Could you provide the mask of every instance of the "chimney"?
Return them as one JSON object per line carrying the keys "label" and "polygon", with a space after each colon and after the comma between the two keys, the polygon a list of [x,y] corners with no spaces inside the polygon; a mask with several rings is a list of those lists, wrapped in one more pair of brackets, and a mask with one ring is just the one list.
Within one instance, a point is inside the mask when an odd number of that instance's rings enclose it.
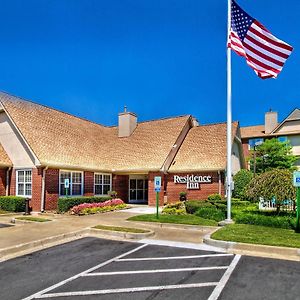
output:
{"label": "chimney", "polygon": [[266,134],[270,134],[276,127],[278,124],[278,113],[271,110],[270,111],[265,113],[265,132]]}
{"label": "chimney", "polygon": [[137,125],[137,117],[134,113],[128,112],[127,113],[127,108],[126,105],[124,108],[124,112],[118,114],[118,136],[121,137],[127,137],[131,136]]}

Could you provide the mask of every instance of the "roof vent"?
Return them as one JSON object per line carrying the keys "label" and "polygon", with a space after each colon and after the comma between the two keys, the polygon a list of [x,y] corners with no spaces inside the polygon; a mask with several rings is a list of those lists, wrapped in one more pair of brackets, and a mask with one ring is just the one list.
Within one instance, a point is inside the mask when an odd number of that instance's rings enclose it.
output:
{"label": "roof vent", "polygon": [[124,112],[118,114],[118,136],[121,137],[127,137],[131,136],[137,125],[137,118],[136,114],[129,112],[127,112],[127,108],[128,107],[124,106]]}

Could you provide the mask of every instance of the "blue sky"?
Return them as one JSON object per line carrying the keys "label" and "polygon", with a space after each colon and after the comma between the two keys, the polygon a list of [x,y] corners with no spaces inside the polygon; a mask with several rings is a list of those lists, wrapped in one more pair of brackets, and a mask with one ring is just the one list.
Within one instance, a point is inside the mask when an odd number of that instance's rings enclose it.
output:
{"label": "blue sky", "polygon": [[[202,124],[226,121],[226,38],[227,4],[226,0],[83,0],[0,0],[1,13],[0,26],[1,45],[0,50],[0,89],[105,125],[117,124],[117,115],[126,104],[129,110],[137,113],[139,121],[186,114],[193,114]],[[265,80],[259,79],[242,58],[238,57],[233,53],[233,120],[239,120],[242,126],[259,124],[264,122],[264,112],[271,108],[279,113],[279,119],[285,118],[292,109],[300,106],[300,78],[298,68],[300,64],[300,0],[285,1],[279,0],[238,0],[240,6],[269,29],[276,36],[292,45],[295,49],[278,78]]]}

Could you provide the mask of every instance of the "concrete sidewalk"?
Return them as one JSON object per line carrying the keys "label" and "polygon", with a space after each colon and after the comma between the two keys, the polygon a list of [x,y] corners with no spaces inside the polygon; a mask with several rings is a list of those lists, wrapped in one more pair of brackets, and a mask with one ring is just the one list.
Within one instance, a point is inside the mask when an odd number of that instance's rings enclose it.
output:
{"label": "concrete sidewalk", "polygon": [[[15,226],[0,228],[0,254],[4,249],[8,250],[11,248],[17,249],[19,245],[30,244],[31,242],[34,249],[37,245],[42,245],[46,246],[54,241],[61,242],[66,239],[78,238],[83,234],[87,233],[86,229],[98,225],[106,225],[127,227],[153,230],[156,234],[150,239],[186,243],[202,244],[204,236],[214,231],[215,227],[187,226],[174,224],[169,226],[166,224],[125,221],[130,217],[138,214],[145,213],[145,209],[137,213],[136,208],[119,211],[111,212],[100,214],[83,216],[79,216],[52,214],[42,214],[38,217],[44,217],[53,221],[40,223],[36,222],[21,222],[17,220]],[[11,220],[20,215],[12,215],[6,216],[0,215],[0,224],[11,224]],[[203,248],[214,248],[203,244]],[[153,213],[152,208],[147,210],[148,213]],[[32,243],[39,240],[41,243]],[[56,238],[51,239],[52,236]]]}
{"label": "concrete sidewalk", "polygon": [[[198,247],[204,250],[225,251],[238,253],[248,255],[268,257],[300,261],[299,251],[296,249],[234,243],[234,248],[232,243],[228,242],[215,242],[208,237],[213,233],[218,227],[197,226],[143,222],[137,222],[127,221],[128,218],[135,215],[146,213],[153,213],[153,208],[145,207],[144,208],[134,207],[134,208],[125,210],[93,215],[79,216],[52,214],[42,214],[40,215],[53,221],[41,223],[35,222],[17,223],[11,227],[0,228],[0,258],[5,259],[24,254],[23,250],[26,249],[26,253],[37,250],[74,239],[77,239],[85,235],[90,234],[89,228],[98,225],[106,225],[127,227],[143,229],[148,229],[155,232],[155,236],[151,236],[151,240],[147,240],[147,243],[174,244],[187,244]],[[11,219],[18,215],[0,216],[0,224],[11,224]],[[108,238],[117,239],[113,235]],[[208,245],[202,243],[205,240]],[[11,252],[12,256],[7,254]]]}

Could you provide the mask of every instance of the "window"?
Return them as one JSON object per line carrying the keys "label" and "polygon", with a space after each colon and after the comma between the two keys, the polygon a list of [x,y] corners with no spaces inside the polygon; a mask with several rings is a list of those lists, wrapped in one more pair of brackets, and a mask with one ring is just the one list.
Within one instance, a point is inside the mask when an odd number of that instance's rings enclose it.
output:
{"label": "window", "polygon": [[16,173],[17,192],[17,196],[31,197],[32,195],[32,171],[30,170],[17,170]]}
{"label": "window", "polygon": [[[69,195],[71,196],[75,196],[82,195],[83,187],[83,183],[82,185],[83,180],[83,176],[82,172],[62,171],[60,173],[60,195],[65,196]],[[69,182],[69,188],[65,188],[65,182],[66,178]]]}
{"label": "window", "polygon": [[277,138],[278,140],[279,141],[283,143],[288,142],[287,136],[281,136]]}
{"label": "window", "polygon": [[253,139],[249,139],[249,149],[252,150],[254,149],[254,146],[257,146],[265,141],[264,140],[263,138],[255,138]]}
{"label": "window", "polygon": [[95,191],[95,195],[107,195],[109,190],[111,190],[111,174],[101,174],[95,173],[94,181]]}

